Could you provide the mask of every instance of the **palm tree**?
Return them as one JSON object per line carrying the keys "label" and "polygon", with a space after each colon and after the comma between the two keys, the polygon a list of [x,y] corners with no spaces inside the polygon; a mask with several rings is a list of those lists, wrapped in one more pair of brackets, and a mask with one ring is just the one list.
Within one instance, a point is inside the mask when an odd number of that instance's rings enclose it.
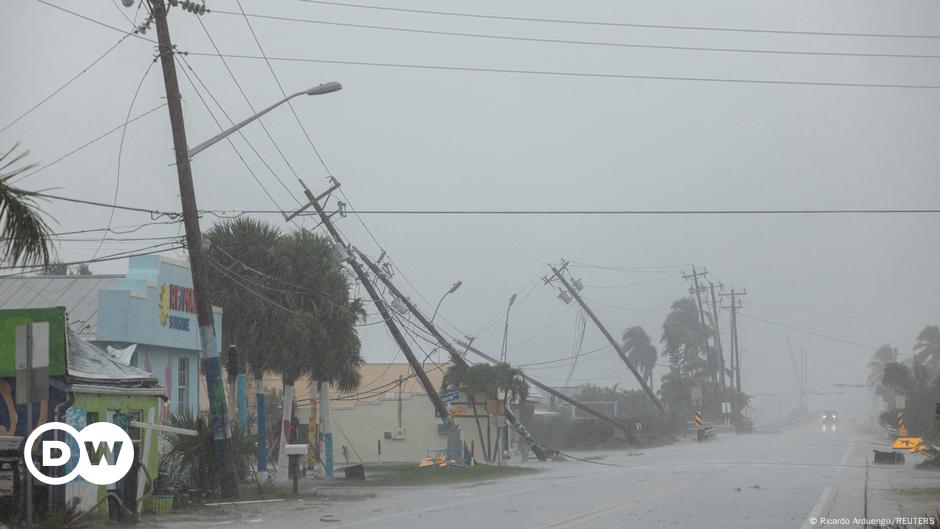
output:
{"label": "palm tree", "polygon": [[13,167],[30,154],[28,150],[12,155],[19,146],[18,142],[7,152],[0,151],[0,238],[2,250],[0,257],[10,265],[23,264],[37,264],[48,265],[51,257],[50,244],[50,229],[40,215],[40,211],[33,200],[37,193],[20,189],[12,185],[12,179],[33,168],[35,164]]}
{"label": "palm tree", "polygon": [[225,310],[222,326],[223,344],[234,344],[239,352],[237,370],[242,373],[249,364],[255,381],[257,429],[256,438],[259,473],[266,473],[267,435],[266,399],[262,383],[264,371],[272,368],[270,346],[276,335],[282,313],[270,303],[264,303],[258,295],[267,296],[274,294],[275,282],[262,271],[272,269],[274,264],[274,250],[281,233],[277,228],[263,221],[241,217],[214,225],[204,236],[210,245],[206,256],[209,262],[209,285],[214,301]]}
{"label": "palm tree", "polygon": [[667,357],[673,369],[686,374],[699,374],[707,371],[707,362],[702,356],[705,352],[705,337],[708,329],[702,327],[695,301],[687,296],[672,303],[671,310],[663,324],[663,332],[661,340],[664,345],[662,356]]}
{"label": "palm tree", "polygon": [[635,365],[650,387],[652,388],[653,384],[653,373],[658,357],[656,347],[652,344],[649,336],[641,326],[633,326],[624,331],[622,336],[623,344],[623,348],[627,355],[629,360]]}
{"label": "palm tree", "polygon": [[936,374],[940,369],[940,328],[936,325],[928,325],[918,334],[914,348],[915,357],[917,361],[927,367],[932,373]]}
{"label": "palm tree", "polygon": [[[341,390],[354,390],[361,381],[360,367],[363,362],[360,340],[355,325],[366,316],[361,300],[351,299],[349,279],[336,259],[332,243],[327,239],[302,228],[279,238],[275,251],[276,259],[274,273],[281,281],[282,292],[278,297],[283,310],[277,338],[272,342],[275,364],[271,369],[281,375],[285,393],[284,404],[284,420],[289,421],[294,381],[305,375],[324,384],[334,384]],[[287,441],[285,431],[281,439]]]}
{"label": "palm tree", "polygon": [[867,365],[870,371],[868,378],[868,384],[871,386],[878,386],[882,384],[886,365],[897,362],[898,358],[898,349],[887,344],[878,348],[872,356]]}
{"label": "palm tree", "polygon": [[445,374],[443,388],[457,389],[466,396],[468,404],[473,411],[481,446],[483,450],[485,459],[489,460],[496,454],[491,454],[484,439],[482,429],[477,412],[477,404],[479,400],[499,399],[500,392],[504,394],[507,406],[515,400],[522,402],[528,397],[528,385],[521,369],[513,368],[510,364],[501,362],[494,365],[486,364],[477,364],[470,366],[456,364],[451,366]]}

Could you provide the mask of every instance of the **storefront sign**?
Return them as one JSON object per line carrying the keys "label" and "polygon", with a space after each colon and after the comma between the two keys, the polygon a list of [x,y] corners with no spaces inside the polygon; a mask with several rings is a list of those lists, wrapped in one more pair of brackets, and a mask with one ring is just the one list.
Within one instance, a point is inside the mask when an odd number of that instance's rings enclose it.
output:
{"label": "storefront sign", "polygon": [[170,311],[195,314],[196,310],[193,293],[193,289],[178,285],[165,283],[161,285],[159,301],[160,305],[160,322],[162,326],[173,329],[186,331],[190,331],[190,318],[170,314]]}

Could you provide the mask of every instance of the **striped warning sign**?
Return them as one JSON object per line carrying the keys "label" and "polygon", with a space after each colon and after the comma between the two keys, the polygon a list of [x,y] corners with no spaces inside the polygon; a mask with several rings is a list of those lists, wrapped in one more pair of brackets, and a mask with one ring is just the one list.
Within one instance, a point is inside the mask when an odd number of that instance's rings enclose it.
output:
{"label": "striped warning sign", "polygon": [[698,410],[700,411],[695,411],[694,415],[694,419],[696,427],[696,429],[701,429],[702,427],[702,411]]}
{"label": "striped warning sign", "polygon": [[904,412],[897,412],[898,426],[898,437],[907,437],[908,433],[904,420]]}

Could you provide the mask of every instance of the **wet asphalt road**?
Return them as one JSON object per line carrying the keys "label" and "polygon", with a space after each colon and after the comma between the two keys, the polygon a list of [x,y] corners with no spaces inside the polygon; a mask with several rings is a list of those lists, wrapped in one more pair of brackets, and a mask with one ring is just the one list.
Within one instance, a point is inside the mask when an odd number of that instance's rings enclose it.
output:
{"label": "wet asphalt road", "polygon": [[[366,488],[378,497],[364,501],[342,501],[319,505],[290,503],[242,514],[236,519],[193,524],[186,527],[247,525],[287,529],[378,527],[393,529],[437,528],[458,529],[543,529],[633,527],[652,528],[719,527],[806,528],[820,525],[810,523],[810,517],[863,516],[865,510],[865,467],[874,437],[854,435],[846,432],[824,433],[814,424],[781,433],[721,436],[702,443],[687,441],[665,447],[643,450],[641,456],[611,451],[602,461],[614,467],[573,461],[539,464],[544,472],[500,480],[431,488]],[[338,521],[323,521],[324,515]]]}

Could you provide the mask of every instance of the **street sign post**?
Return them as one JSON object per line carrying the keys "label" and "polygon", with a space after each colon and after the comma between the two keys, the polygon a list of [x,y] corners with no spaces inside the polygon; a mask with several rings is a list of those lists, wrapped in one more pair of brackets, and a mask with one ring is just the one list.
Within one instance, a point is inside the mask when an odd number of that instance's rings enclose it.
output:
{"label": "street sign post", "polygon": [[896,409],[902,410],[905,409],[906,403],[906,396],[904,395],[896,395],[895,399],[896,403]]}

